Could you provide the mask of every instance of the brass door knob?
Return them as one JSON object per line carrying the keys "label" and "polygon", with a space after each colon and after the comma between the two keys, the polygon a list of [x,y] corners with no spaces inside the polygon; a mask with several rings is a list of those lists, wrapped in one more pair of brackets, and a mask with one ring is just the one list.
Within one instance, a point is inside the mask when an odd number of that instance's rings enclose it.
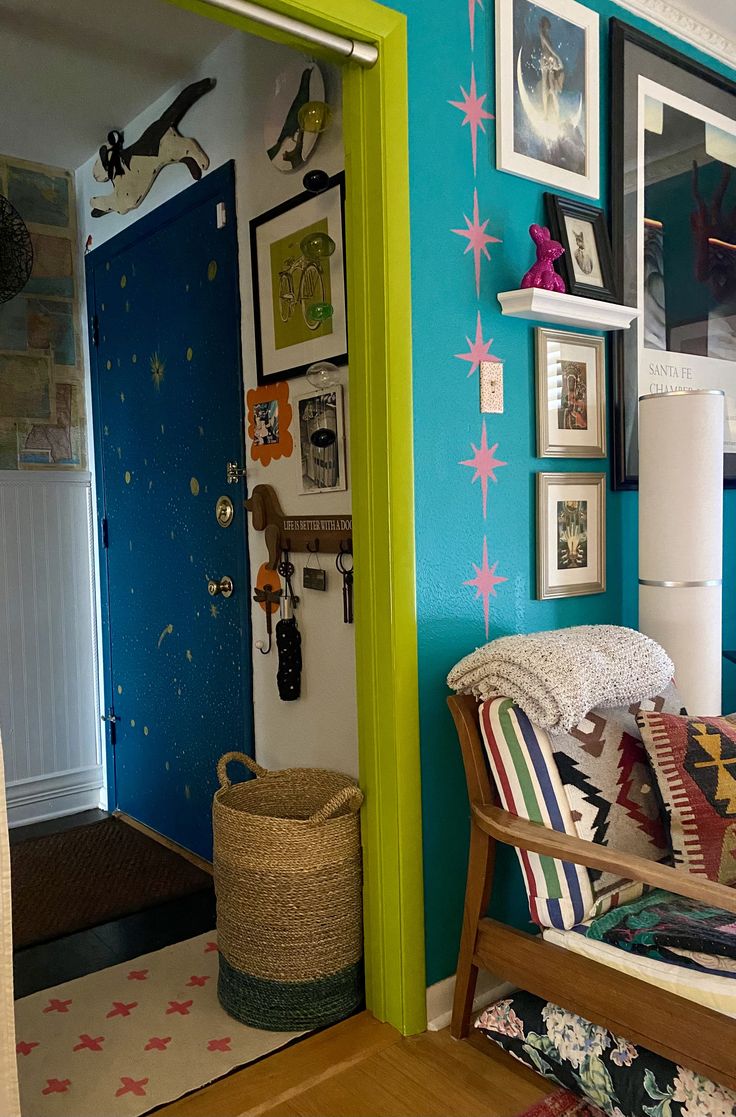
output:
{"label": "brass door knob", "polygon": [[212,579],[208,579],[208,591],[211,596],[221,595],[227,599],[234,593],[234,584],[232,579],[226,575],[218,580]]}

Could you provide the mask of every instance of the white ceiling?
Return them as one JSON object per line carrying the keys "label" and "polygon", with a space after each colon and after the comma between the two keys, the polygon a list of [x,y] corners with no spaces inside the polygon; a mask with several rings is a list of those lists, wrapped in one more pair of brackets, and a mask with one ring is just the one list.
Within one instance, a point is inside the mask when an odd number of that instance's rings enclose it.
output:
{"label": "white ceiling", "polygon": [[[163,0],[0,0],[0,153],[74,169],[97,150],[110,128],[125,124],[185,75],[229,34],[227,26],[184,11]],[[671,6],[658,0],[619,0],[624,6],[669,25],[675,33],[689,37],[686,20],[671,18],[676,9],[730,40],[727,51],[715,49],[714,54],[731,59],[736,56],[736,0],[675,0]],[[706,46],[701,37],[696,36],[697,45]]]}
{"label": "white ceiling", "polygon": [[229,34],[229,29],[223,24],[204,19],[161,0],[0,0],[0,153],[75,170],[97,149],[111,127],[124,125],[185,75]]}
{"label": "white ceiling", "polygon": [[675,5],[684,13],[700,21],[705,25],[733,40],[736,41],[736,4],[731,0],[675,0]]}

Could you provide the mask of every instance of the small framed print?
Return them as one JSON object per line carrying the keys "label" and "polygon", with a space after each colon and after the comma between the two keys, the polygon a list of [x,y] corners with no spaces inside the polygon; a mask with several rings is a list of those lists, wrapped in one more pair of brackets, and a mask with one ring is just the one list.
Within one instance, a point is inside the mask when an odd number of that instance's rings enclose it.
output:
{"label": "small framed print", "polygon": [[606,477],[604,473],[537,473],[537,598],[541,600],[604,592],[606,556],[605,521]]}
{"label": "small framed print", "polygon": [[565,249],[565,253],[558,262],[558,267],[565,281],[570,294],[606,301],[620,302],[616,281],[610,240],[604,211],[599,207],[550,193],[545,193],[545,205],[553,238],[559,240]]}
{"label": "small framed print", "polygon": [[605,340],[599,337],[544,328],[536,328],[537,457],[602,458],[606,456],[605,359]]}
{"label": "small framed print", "polygon": [[343,416],[342,388],[339,385],[310,392],[295,400],[299,446],[298,464],[299,470],[298,486],[300,494],[304,495],[345,490],[347,486]]}
{"label": "small framed print", "polygon": [[496,0],[496,152],[498,169],[595,199],[599,194],[599,15],[576,0]]}
{"label": "small framed print", "polygon": [[288,383],[278,382],[247,391],[247,413],[248,435],[251,441],[251,457],[267,466],[273,460],[290,457],[293,450],[293,439],[289,428],[292,420],[292,408],[289,402]]}

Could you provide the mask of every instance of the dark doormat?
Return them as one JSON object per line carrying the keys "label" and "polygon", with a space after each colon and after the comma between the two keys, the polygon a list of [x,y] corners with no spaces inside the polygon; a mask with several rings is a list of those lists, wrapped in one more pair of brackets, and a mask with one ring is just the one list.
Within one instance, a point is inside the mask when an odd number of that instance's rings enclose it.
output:
{"label": "dark doormat", "polygon": [[18,949],[73,933],[135,913],[173,899],[213,888],[212,877],[187,860],[118,819],[111,818],[71,830],[22,841],[11,847],[11,868],[14,948]]}

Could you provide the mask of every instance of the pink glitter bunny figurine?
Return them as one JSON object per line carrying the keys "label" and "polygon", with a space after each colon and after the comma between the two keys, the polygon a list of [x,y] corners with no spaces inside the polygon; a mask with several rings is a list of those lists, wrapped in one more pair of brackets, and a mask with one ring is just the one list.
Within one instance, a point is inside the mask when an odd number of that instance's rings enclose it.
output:
{"label": "pink glitter bunny figurine", "polygon": [[552,240],[549,229],[533,223],[529,229],[530,236],[536,245],[537,260],[524,276],[521,282],[521,288],[537,288],[564,293],[567,289],[563,278],[554,271],[553,262],[564,254],[565,249],[558,241]]}

